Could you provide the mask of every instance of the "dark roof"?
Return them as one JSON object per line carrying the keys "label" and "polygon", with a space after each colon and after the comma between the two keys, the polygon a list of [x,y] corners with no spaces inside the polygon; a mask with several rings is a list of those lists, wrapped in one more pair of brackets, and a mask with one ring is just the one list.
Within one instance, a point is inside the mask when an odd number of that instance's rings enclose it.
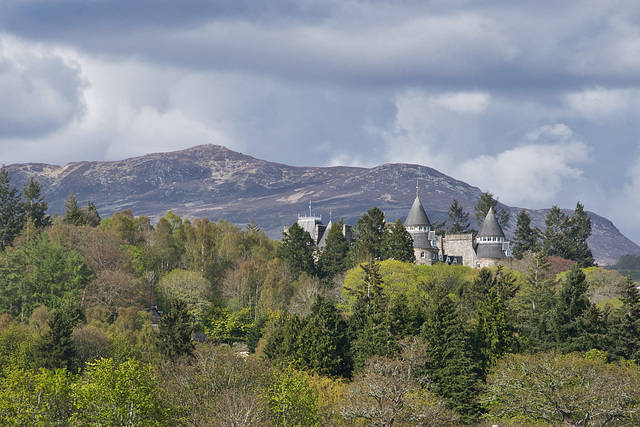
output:
{"label": "dark roof", "polygon": [[488,213],[479,230],[477,237],[505,237],[502,229],[491,207]]}
{"label": "dark roof", "polygon": [[418,196],[417,196],[406,219],[404,223],[405,226],[424,226],[431,227],[431,224],[426,214],[422,204]]}
{"label": "dark roof", "polygon": [[433,249],[431,242],[428,237],[428,232],[417,232],[415,233],[410,233],[413,239],[413,247],[417,249]]}
{"label": "dark roof", "polygon": [[507,258],[503,249],[502,243],[492,242],[480,242],[477,246],[477,259],[500,259]]}
{"label": "dark roof", "polygon": [[326,246],[326,243],[327,237],[331,228],[333,224],[331,220],[330,220],[325,229],[319,242],[317,246],[322,248]]}

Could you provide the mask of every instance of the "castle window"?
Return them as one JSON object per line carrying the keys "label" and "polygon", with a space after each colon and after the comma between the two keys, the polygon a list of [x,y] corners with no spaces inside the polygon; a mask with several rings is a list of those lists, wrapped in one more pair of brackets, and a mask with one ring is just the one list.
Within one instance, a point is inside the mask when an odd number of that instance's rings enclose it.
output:
{"label": "castle window", "polygon": [[420,258],[425,258],[425,252],[421,252],[420,256],[422,257]]}

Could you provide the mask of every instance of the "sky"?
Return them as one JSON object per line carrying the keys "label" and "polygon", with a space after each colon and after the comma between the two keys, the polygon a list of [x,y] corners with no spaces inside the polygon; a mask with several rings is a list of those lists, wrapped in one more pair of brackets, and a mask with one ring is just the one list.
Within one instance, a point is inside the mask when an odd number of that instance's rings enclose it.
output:
{"label": "sky", "polygon": [[61,165],[82,160],[113,160],[213,143],[259,158],[297,166],[375,166],[386,163],[415,163],[430,167],[492,193],[509,206],[533,208],[573,208],[579,200],[587,209],[610,219],[628,237],[640,244],[640,3],[636,0],[447,0],[267,0],[0,0],[0,164],[38,162]]}

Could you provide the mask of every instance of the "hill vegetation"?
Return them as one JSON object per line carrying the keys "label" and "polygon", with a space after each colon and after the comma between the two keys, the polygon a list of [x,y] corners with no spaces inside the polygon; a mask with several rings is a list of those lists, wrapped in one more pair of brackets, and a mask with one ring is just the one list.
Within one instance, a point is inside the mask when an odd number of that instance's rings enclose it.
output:
{"label": "hill vegetation", "polygon": [[[552,257],[543,250],[524,250],[520,259],[492,269],[476,270],[461,266],[413,264],[406,231],[395,222],[383,223],[377,207],[362,214],[355,227],[356,243],[350,246],[337,225],[329,231],[326,248],[319,253],[310,243],[308,233],[293,224],[280,243],[252,223],[243,228],[223,220],[187,219],[169,211],[152,226],[150,218],[125,210],[101,220],[92,202],[81,208],[73,195],[68,196],[64,216],[48,218],[37,180],[21,193],[6,180],[0,191],[2,213],[17,220],[2,222],[3,244],[0,261],[0,425],[52,425],[317,426],[550,425],[637,425],[640,406],[640,294],[634,282],[615,272]],[[583,242],[570,226],[565,232],[575,238],[569,246]],[[561,216],[561,224],[584,224]]]}

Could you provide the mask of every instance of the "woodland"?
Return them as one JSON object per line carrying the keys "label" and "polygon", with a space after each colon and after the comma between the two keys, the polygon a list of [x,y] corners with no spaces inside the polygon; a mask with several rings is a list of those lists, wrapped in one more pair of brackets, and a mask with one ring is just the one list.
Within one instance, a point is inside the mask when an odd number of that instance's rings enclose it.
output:
{"label": "woodland", "polygon": [[[388,221],[377,207],[362,214],[354,228],[355,242],[346,242],[339,222],[330,227],[325,249],[315,248],[308,233],[294,222],[279,242],[271,239],[253,221],[243,228],[223,220],[187,219],[170,212],[156,222],[127,210],[102,219],[91,202],[82,208],[72,193],[68,196],[63,215],[49,216],[41,185],[33,180],[21,190],[12,185],[4,167],[0,173],[0,425],[7,426],[539,426],[623,426],[640,424],[640,291],[631,277],[595,266],[586,242],[592,227],[579,202],[570,217],[554,206],[547,218],[546,230],[531,228],[526,212],[518,214],[512,259],[495,268],[475,269],[453,265],[415,266],[411,240],[400,220]],[[469,215],[453,200],[447,221],[434,225],[438,233],[473,231]],[[482,194],[473,216],[481,219],[491,207],[502,221],[507,219],[490,192]],[[630,267],[636,259],[624,256],[620,265]]]}

